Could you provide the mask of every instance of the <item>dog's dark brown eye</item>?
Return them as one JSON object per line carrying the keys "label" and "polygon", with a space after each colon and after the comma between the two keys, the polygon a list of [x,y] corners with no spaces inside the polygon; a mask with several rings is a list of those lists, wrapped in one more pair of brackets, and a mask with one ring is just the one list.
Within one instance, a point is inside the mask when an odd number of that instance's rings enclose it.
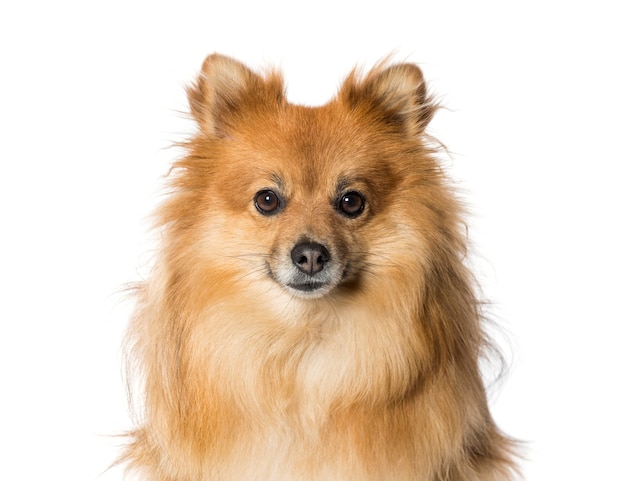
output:
{"label": "dog's dark brown eye", "polygon": [[365,207],[365,199],[360,193],[356,192],[349,192],[340,196],[337,207],[339,211],[343,214],[349,217],[356,217],[362,213]]}
{"label": "dog's dark brown eye", "polygon": [[256,207],[259,212],[265,215],[271,215],[277,213],[277,212],[281,206],[281,200],[278,195],[274,192],[270,190],[262,190],[256,194],[254,201]]}

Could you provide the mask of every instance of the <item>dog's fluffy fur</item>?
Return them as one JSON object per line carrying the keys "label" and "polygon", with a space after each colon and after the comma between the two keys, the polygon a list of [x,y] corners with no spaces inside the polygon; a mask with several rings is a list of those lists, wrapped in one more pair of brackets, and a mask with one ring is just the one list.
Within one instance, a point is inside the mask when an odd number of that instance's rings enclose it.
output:
{"label": "dog's fluffy fur", "polygon": [[500,433],[490,416],[478,364],[487,344],[471,276],[463,262],[467,244],[459,206],[450,190],[424,130],[436,109],[416,65],[381,63],[364,76],[356,70],[348,76],[334,99],[322,107],[310,108],[287,103],[281,76],[275,70],[259,75],[233,59],[213,54],[205,60],[200,76],[188,90],[191,113],[200,128],[186,144],[187,154],[173,165],[171,193],[157,214],[163,242],[151,277],[138,288],[138,306],[129,331],[129,360],[142,386],[140,425],[132,432],[124,460],[147,481],[307,480],[482,481],[512,479],[512,442]]}

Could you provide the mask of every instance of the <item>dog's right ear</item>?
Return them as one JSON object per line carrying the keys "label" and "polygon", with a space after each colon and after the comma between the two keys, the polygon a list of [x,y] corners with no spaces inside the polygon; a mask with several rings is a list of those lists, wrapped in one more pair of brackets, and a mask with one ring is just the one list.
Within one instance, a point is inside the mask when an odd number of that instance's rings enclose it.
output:
{"label": "dog's right ear", "polygon": [[187,88],[187,93],[190,109],[202,132],[210,136],[223,137],[228,135],[229,128],[234,120],[245,110],[251,107],[266,104],[269,100],[280,101],[284,98],[284,91],[282,79],[277,73],[270,73],[265,79],[238,61],[229,57],[218,54],[212,54],[205,59],[201,72],[196,81]]}

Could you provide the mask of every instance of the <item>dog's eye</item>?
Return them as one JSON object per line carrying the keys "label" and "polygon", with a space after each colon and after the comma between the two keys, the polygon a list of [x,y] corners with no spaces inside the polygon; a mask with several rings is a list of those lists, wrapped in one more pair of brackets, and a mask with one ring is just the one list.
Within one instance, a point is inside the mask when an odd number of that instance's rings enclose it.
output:
{"label": "dog's eye", "polygon": [[282,203],[280,197],[274,192],[270,190],[262,190],[255,195],[254,202],[255,206],[260,213],[266,215],[271,215],[277,212],[281,206]]}
{"label": "dog's eye", "polygon": [[356,192],[349,192],[342,195],[338,200],[337,209],[343,214],[349,217],[353,218],[359,216],[363,211],[365,207],[365,199],[360,193]]}

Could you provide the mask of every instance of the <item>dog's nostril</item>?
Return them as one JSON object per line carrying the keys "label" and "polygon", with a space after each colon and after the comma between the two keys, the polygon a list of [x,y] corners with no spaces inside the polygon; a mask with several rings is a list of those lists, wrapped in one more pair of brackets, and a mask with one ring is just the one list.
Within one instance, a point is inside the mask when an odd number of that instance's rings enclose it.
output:
{"label": "dog's nostril", "polygon": [[321,271],[326,263],[330,260],[330,254],[324,246],[315,242],[301,242],[294,247],[291,252],[291,258],[295,266],[301,271],[309,275],[313,275]]}

